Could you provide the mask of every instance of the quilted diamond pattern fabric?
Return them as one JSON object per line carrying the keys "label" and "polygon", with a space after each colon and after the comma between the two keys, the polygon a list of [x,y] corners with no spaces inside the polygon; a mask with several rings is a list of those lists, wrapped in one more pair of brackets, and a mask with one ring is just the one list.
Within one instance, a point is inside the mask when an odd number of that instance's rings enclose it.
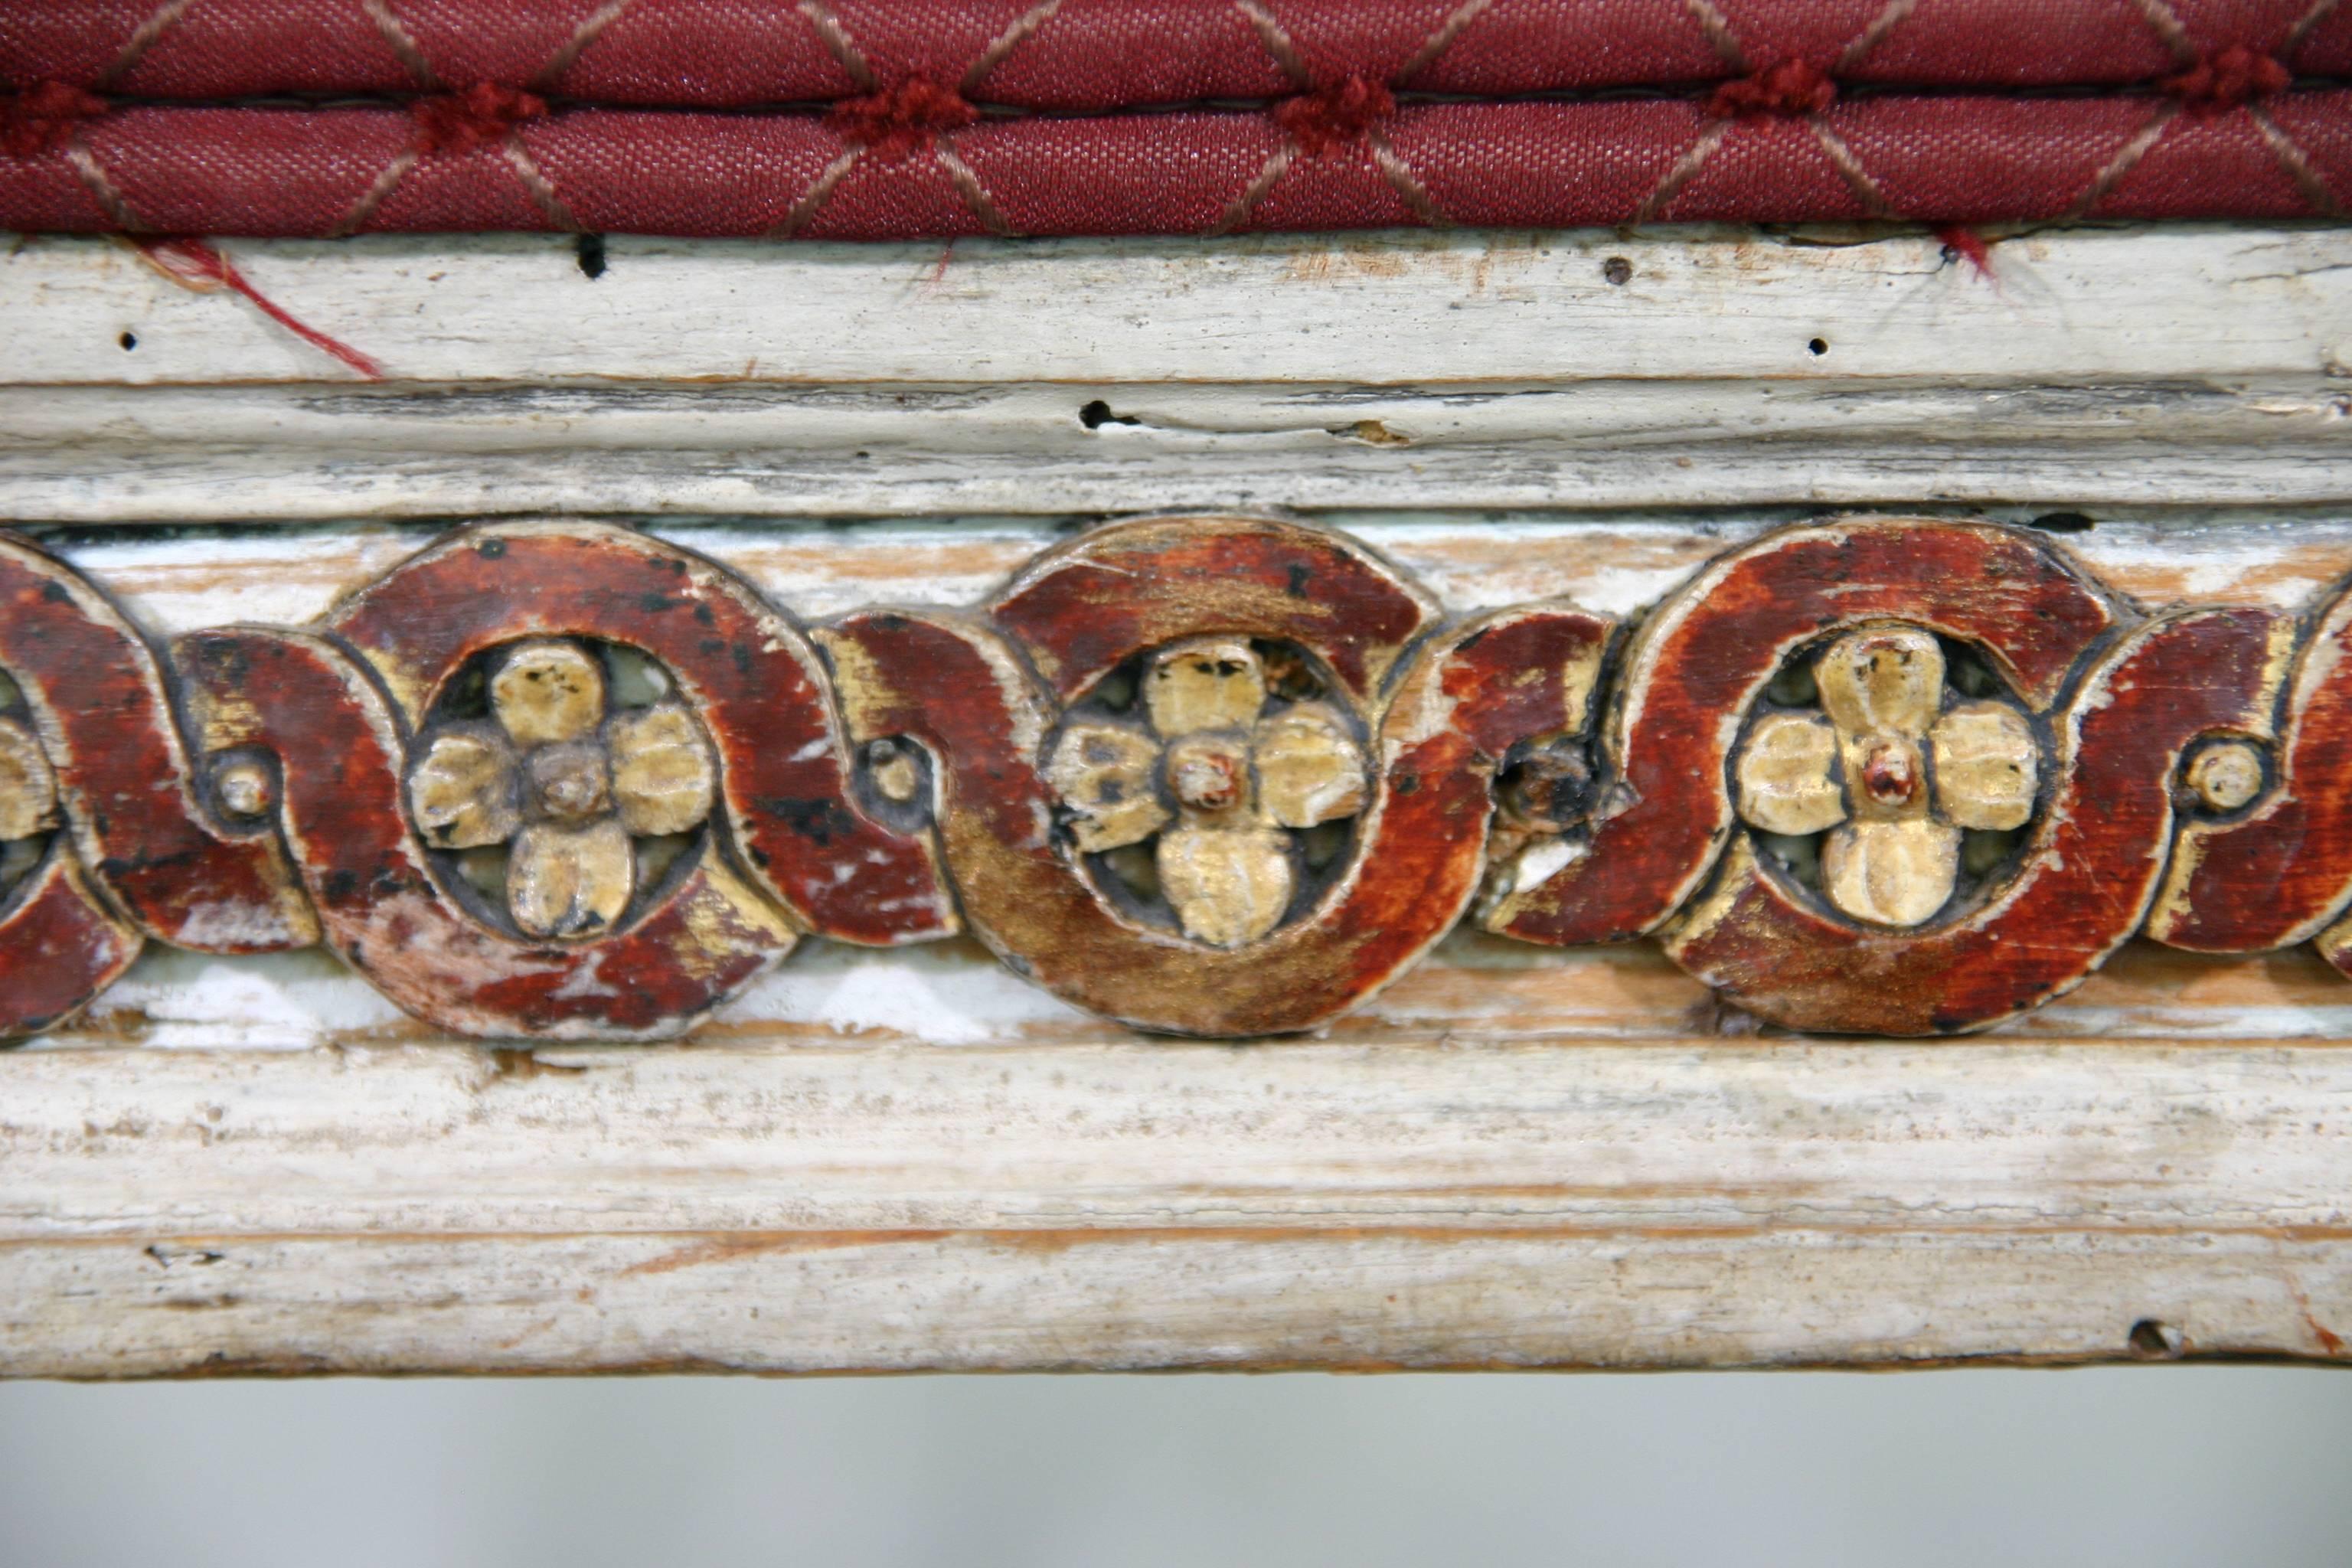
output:
{"label": "quilted diamond pattern fabric", "polygon": [[847,239],[1349,228],[1899,218],[1940,223],[2128,218],[2339,218],[2352,200],[2352,0],[0,0],[0,226],[16,229],[328,237],[371,231],[538,229]]}

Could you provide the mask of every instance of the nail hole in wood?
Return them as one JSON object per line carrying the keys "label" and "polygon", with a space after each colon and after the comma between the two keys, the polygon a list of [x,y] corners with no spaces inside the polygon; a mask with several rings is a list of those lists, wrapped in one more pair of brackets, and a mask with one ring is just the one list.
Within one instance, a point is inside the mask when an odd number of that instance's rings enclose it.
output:
{"label": "nail hole in wood", "polygon": [[2074,511],[2060,511],[2040,515],[2032,520],[2032,527],[2046,531],[2065,533],[2086,532],[2095,528],[2095,520],[2086,514]]}
{"label": "nail hole in wood", "polygon": [[600,278],[606,271],[607,262],[604,237],[599,234],[583,234],[579,236],[576,244],[577,263],[581,271],[592,280]]}
{"label": "nail hole in wood", "polygon": [[1602,276],[1611,286],[1622,286],[1629,282],[1633,274],[1633,265],[1625,257],[1611,257],[1602,264]]}
{"label": "nail hole in wood", "polygon": [[138,340],[134,332],[126,330],[120,334],[118,341],[120,348],[126,352],[134,351],[138,345]]}
{"label": "nail hole in wood", "polygon": [[1117,415],[1105,400],[1096,399],[1086,404],[1079,412],[1079,418],[1082,425],[1089,430],[1097,429],[1106,424],[1136,425],[1141,423],[1137,416]]}
{"label": "nail hole in wood", "polygon": [[1809,353],[1817,357],[1825,355],[1829,349],[1829,344],[1825,339],[1817,337],[1811,340],[1808,344]]}
{"label": "nail hole in wood", "polygon": [[2133,1354],[2144,1359],[2177,1359],[2182,1352],[2186,1339],[2179,1331],[2157,1320],[2144,1319],[2135,1322],[2130,1328],[2127,1342]]}

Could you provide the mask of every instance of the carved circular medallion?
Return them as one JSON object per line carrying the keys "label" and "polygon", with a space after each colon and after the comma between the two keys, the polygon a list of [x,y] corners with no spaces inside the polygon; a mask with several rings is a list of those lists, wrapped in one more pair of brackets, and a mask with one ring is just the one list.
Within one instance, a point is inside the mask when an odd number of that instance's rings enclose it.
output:
{"label": "carved circular medallion", "polygon": [[2045,1001],[2082,981],[2137,927],[2155,893],[2176,822],[2173,789],[2183,755],[2204,733],[2245,726],[2268,659],[2263,611],[2194,611],[2139,623],[2038,536],[1987,524],[1872,520],[1780,531],[1720,559],[1649,616],[1626,653],[1608,735],[1610,773],[1591,832],[1532,875],[1523,870],[1488,923],[1524,940],[1580,943],[1657,932],[1676,962],[1751,1013],[1796,1028],[1908,1035],[1977,1028]]}
{"label": "carved circular medallion", "polygon": [[1435,606],[1414,584],[1363,547],[1316,528],[1252,520],[1187,519],[1107,525],[1042,559],[997,600],[991,627],[902,613],[850,616],[824,634],[856,731],[918,742],[938,763],[942,849],[976,931],[1022,973],[1077,1005],[1140,1026],[1229,1037],[1307,1028],[1339,1014],[1391,979],[1458,919],[1477,885],[1496,768],[1526,735],[1580,729],[1610,626],[1580,611],[1538,608],[1436,634]]}
{"label": "carved circular medallion", "polygon": [[854,941],[887,942],[953,930],[953,913],[925,844],[863,812],[816,654],[795,626],[709,563],[624,529],[528,522],[465,531],[410,560],[344,604],[329,622],[335,642],[295,633],[205,633],[189,639],[189,659],[218,708],[255,713],[251,737],[279,759],[286,837],[330,942],[404,1006],[447,1028],[477,1034],[615,1038],[676,1034],[764,971],[809,927]]}

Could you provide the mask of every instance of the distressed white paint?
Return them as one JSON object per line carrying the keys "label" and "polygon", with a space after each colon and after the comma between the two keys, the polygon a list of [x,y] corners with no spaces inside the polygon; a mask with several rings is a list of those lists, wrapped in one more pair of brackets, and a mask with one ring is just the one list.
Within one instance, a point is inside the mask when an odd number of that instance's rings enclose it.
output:
{"label": "distressed white paint", "polygon": [[[1885,378],[2094,383],[2322,374],[2352,362],[2345,234],[2339,228],[2177,226],[2150,230],[2053,229],[2000,243],[1990,279],[1947,256],[1930,236],[1664,229],[1652,236],[1475,232],[1188,239],[793,246],[611,238],[604,276],[587,279],[562,237],[377,237],[339,242],[223,242],[255,285],[309,322],[368,352],[398,381],[485,384],[578,381],[931,384],[1306,382],[1383,386],[1762,376],[1799,384]],[[11,381],[88,384],[352,380],[350,374],[224,293],[191,294],[108,241],[37,237],[0,257],[0,289],[33,308],[11,336]],[[1608,285],[1602,265],[1614,255],[1633,261],[1629,284]]]}
{"label": "distressed white paint", "polygon": [[[105,241],[32,239],[0,259],[13,335],[0,374],[0,516],[82,521],[425,516],[559,510],[831,516],[1126,510],[1164,506],[1486,507],[1958,503],[2344,502],[2352,338],[2352,239],[2342,230],[2181,227],[2153,232],[2054,231],[2004,241],[1986,279],[1924,237],[1501,235],[787,247],[613,239],[604,277],[587,279],[563,239],[523,237],[237,245],[240,264],[280,302],[384,362],[395,384],[367,387],[231,295],[190,295]],[[1633,281],[1612,288],[1601,268],[1614,255],[1633,262]],[[1116,418],[1089,428],[1078,415],[1098,400]]]}
{"label": "distressed white paint", "polygon": [[[1854,382],[1819,385],[1733,379],[1365,391],[1326,385],[983,387],[880,394],[867,388],[517,389],[449,395],[405,389],[248,388],[215,392],[80,387],[0,392],[0,476],[6,515],[36,521],[319,519],[567,510],[841,516],[1114,510],[1174,506],[1380,507],[1410,493],[1415,504],[1477,507],[1888,504],[1925,498],[1959,504],[2165,505],[2186,494],[2231,502],[2340,502],[2352,496],[2340,453],[2352,396],[2318,375],[2244,385],[2200,382],[1985,389]],[[1099,401],[1136,423],[1086,426],[1080,411]]]}
{"label": "distressed white paint", "polygon": [[1713,1364],[2123,1354],[2137,1321],[2166,1323],[2197,1351],[2338,1356],[2352,1317],[2352,1226],[2343,1173],[2352,1161],[2352,1050],[2041,1045],[1528,1047],[1472,1043],[1352,1046],[1072,1045],[989,1049],[561,1049],[531,1060],[453,1047],[278,1055],[51,1052],[0,1058],[0,1371],[91,1374],[234,1368],[545,1370],[682,1364],[787,1370],[1197,1363]]}
{"label": "distressed white paint", "polygon": [[[1676,517],[1617,513],[1328,511],[1316,517],[1364,541],[1415,575],[1456,615],[1558,597],[1613,616],[1639,615],[1713,558],[1777,523],[1819,513],[1808,508],[1778,507]],[[323,616],[341,595],[428,545],[442,525],[413,522],[231,531],[72,532],[56,542],[61,555],[97,578],[152,631],[163,636],[242,620],[296,626]],[[1068,537],[1067,528],[1042,520],[982,517],[841,528],[797,521],[650,521],[648,531],[719,561],[802,622],[818,622],[874,603],[963,608],[984,604],[1031,558]],[[2053,537],[2105,584],[2153,606],[2189,601],[2305,607],[2352,570],[2352,503],[2335,509],[2171,507],[2104,513],[2091,531]],[[2033,510],[2008,506],[1989,512],[2000,521],[2030,521]],[[1900,510],[1951,515],[1961,510],[1930,504]]]}

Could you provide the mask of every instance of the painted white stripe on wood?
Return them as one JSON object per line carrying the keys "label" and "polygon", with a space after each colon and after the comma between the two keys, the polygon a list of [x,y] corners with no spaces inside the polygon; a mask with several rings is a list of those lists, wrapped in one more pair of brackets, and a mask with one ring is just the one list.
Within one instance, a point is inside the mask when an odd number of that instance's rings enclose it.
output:
{"label": "painted white stripe on wood", "polygon": [[[460,383],[972,384],[1312,383],[1384,386],[1763,377],[1793,383],[1882,378],[2063,384],[2322,375],[2352,361],[2352,276],[2340,227],[2172,226],[2049,230],[1999,244],[1989,279],[1926,237],[1829,230],[1778,236],[1741,230],[1437,233],[858,246],[608,239],[604,274],[587,279],[568,239],[547,237],[383,237],[340,242],[223,242],[257,287],[313,326],[364,350],[397,381]],[[226,293],[193,294],[105,240],[37,237],[0,254],[0,295],[31,308],[12,312],[6,380],[21,384],[147,384],[350,380],[348,374]],[[1631,281],[1612,287],[1602,269],[1612,256],[1633,263]]]}
{"label": "painted white stripe on wood", "polygon": [[[232,521],[561,510],[812,516],[1127,510],[1179,506],[1654,507],[1726,504],[2341,502],[2352,495],[2341,453],[2352,350],[2352,236],[2342,230],[2181,227],[2153,231],[2063,230],[2003,242],[1988,279],[1923,237],[1510,234],[793,247],[614,239],[604,276],[587,279],[564,240],[527,237],[242,244],[239,265],[290,309],[383,360],[395,383],[366,387],[229,294],[192,295],[103,240],[30,238],[0,258],[12,339],[0,362],[0,515],[33,521]],[[1601,266],[1622,255],[1634,276],[1612,287]]]}
{"label": "painted white stripe on wood", "polygon": [[578,1049],[523,1058],[456,1047],[257,1056],[53,1051],[0,1058],[0,1371],[87,1376],[211,1370],[580,1370],[680,1365],[799,1369],[1204,1364],[1684,1365],[2126,1354],[2143,1319],[2202,1352],[2340,1357],[2352,1308],[2352,1222],[2341,1173],[2352,1164],[2352,1050],[2041,1045],[1452,1047],[1430,1040],[1375,1047],[1106,1045],[957,1050]]}

